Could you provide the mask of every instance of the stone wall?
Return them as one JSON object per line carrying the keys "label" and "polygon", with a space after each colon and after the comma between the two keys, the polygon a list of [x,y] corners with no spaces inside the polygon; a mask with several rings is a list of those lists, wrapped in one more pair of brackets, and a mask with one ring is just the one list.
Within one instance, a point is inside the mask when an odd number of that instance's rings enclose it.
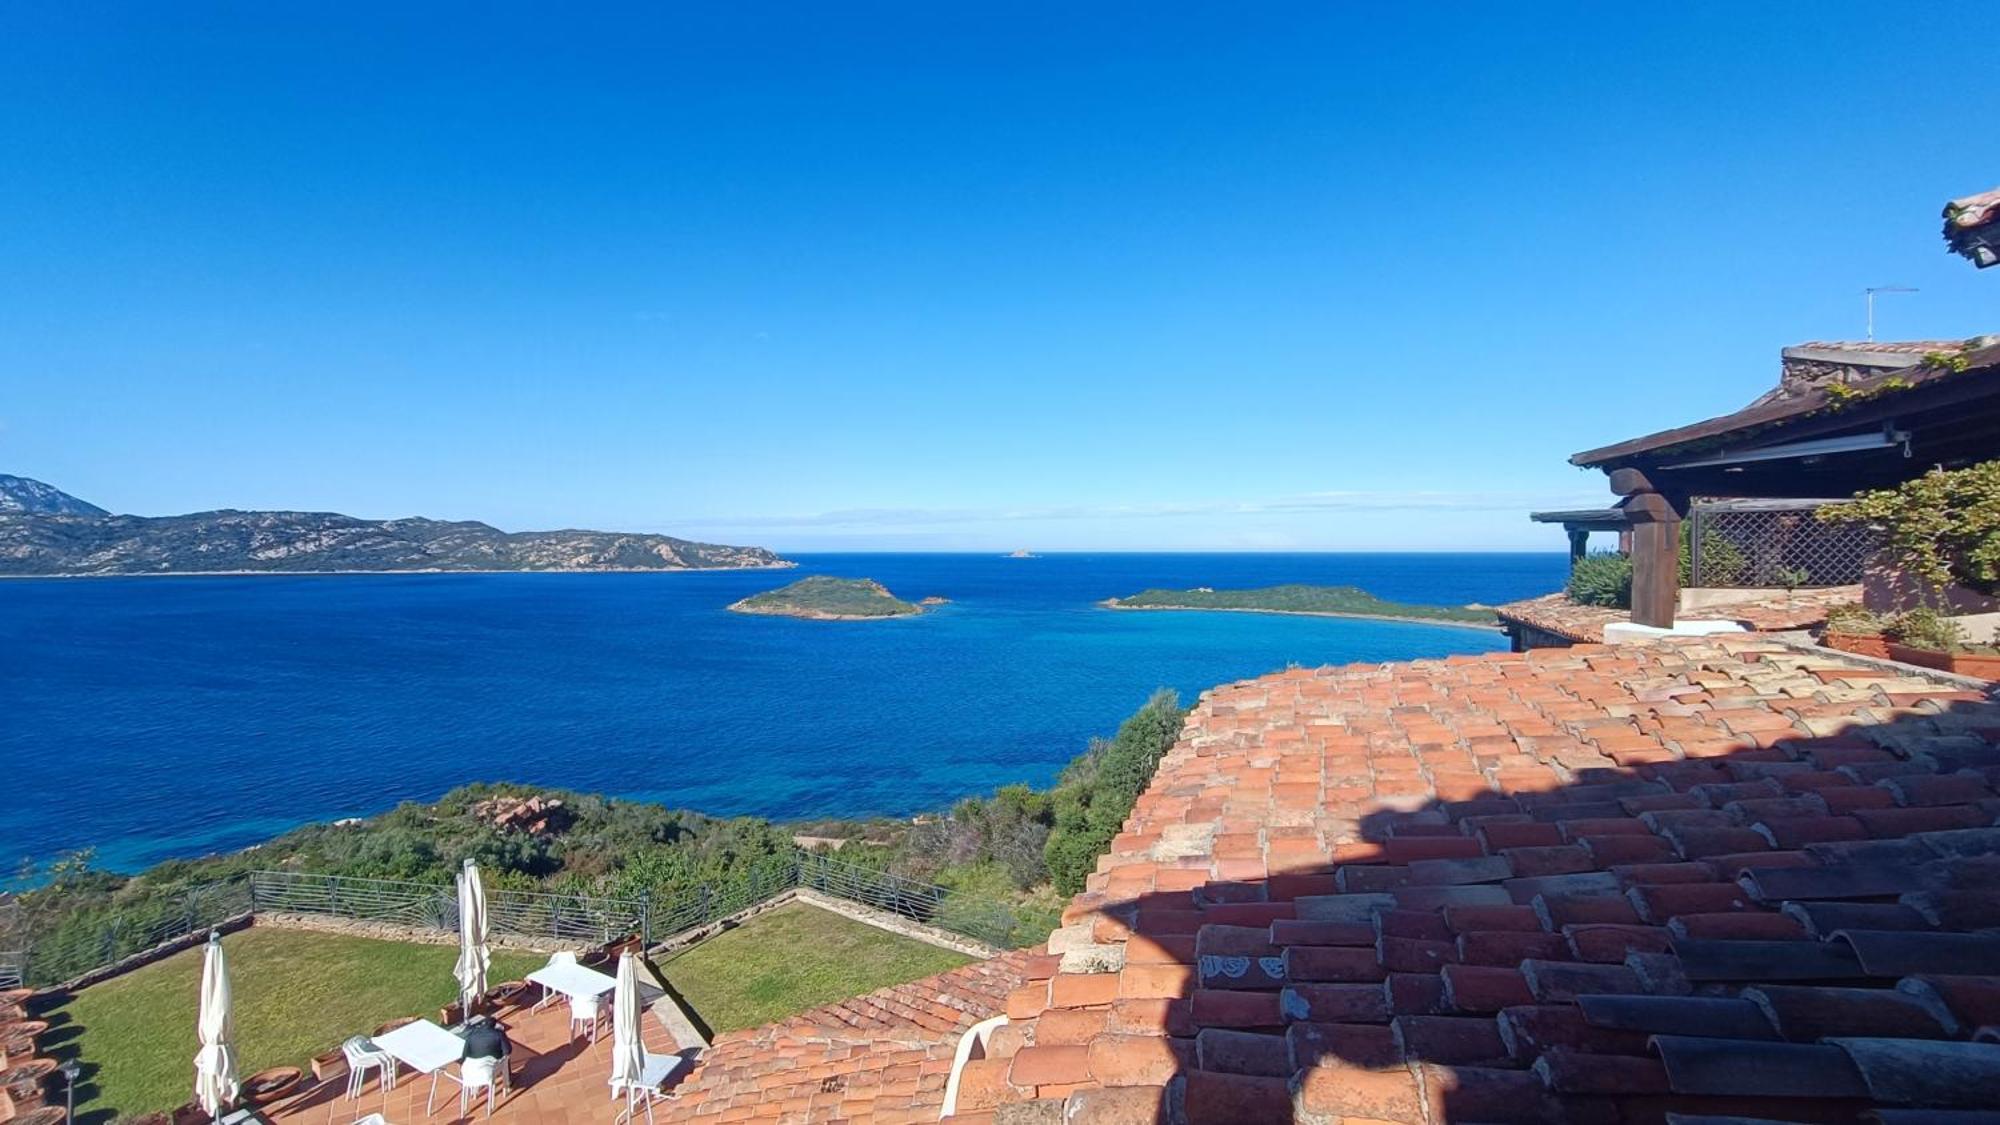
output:
{"label": "stone wall", "polygon": [[[255,915],[255,925],[284,929],[331,933],[363,938],[418,944],[456,946],[460,940],[456,931],[316,914],[269,912]],[[563,949],[581,954],[602,948],[601,944],[589,942],[531,939],[509,934],[489,933],[489,948],[549,954]]]}

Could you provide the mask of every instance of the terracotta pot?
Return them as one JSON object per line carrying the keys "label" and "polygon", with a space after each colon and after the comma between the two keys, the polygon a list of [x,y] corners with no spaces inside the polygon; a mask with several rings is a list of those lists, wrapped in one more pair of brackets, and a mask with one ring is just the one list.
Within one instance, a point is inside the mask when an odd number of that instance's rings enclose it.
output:
{"label": "terracotta pot", "polygon": [[1879,634],[1857,634],[1829,631],[1822,636],[1823,645],[1838,650],[1883,659],[1890,658],[1889,643],[1885,637]]}
{"label": "terracotta pot", "polygon": [[512,981],[499,985],[488,992],[486,999],[489,1011],[498,1011],[503,1008],[517,1006],[530,991],[530,985],[525,981]]}
{"label": "terracotta pot", "polygon": [[375,1028],[371,1033],[371,1037],[377,1037],[404,1026],[417,1022],[421,1017],[404,1017],[389,1021]]}
{"label": "terracotta pot", "polygon": [[339,1048],[312,1057],[311,1070],[316,1080],[323,1081],[334,1078],[343,1077],[348,1073],[348,1067],[344,1052]]}
{"label": "terracotta pot", "polygon": [[1944,652],[1913,647],[1892,641],[1888,645],[1890,658],[1901,662],[1935,670],[1950,671],[1950,655]]}
{"label": "terracotta pot", "polygon": [[268,1105],[289,1095],[302,1084],[303,1073],[297,1067],[275,1067],[256,1073],[242,1083],[242,1095],[245,1101],[254,1106]]}
{"label": "terracotta pot", "polygon": [[1966,653],[1948,653],[1949,669],[1952,673],[1988,680],[2000,680],[2000,654]]}

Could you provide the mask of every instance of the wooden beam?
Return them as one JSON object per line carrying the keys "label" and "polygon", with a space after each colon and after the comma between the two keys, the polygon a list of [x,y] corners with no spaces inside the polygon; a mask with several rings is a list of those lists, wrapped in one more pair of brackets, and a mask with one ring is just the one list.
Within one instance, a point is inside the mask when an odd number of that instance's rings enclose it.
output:
{"label": "wooden beam", "polygon": [[1659,493],[1643,492],[1628,497],[1622,506],[1633,523],[1631,551],[1633,574],[1631,605],[1633,621],[1638,624],[1662,628],[1673,628],[1677,608],[1679,583],[1679,544],[1682,509]]}
{"label": "wooden beam", "polygon": [[1637,624],[1665,628],[1673,628],[1678,598],[1678,556],[1680,520],[1641,523],[1635,526],[1633,533],[1633,552],[1632,619]]}

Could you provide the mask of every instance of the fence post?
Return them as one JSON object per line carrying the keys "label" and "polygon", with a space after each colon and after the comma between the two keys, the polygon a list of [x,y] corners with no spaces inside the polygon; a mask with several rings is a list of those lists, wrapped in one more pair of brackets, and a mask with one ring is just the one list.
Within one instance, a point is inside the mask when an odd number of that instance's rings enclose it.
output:
{"label": "fence post", "polygon": [[1691,522],[1689,532],[1690,570],[1688,586],[1699,587],[1703,585],[1703,551],[1702,546],[1706,513],[1700,504],[1692,504],[1690,512]]}

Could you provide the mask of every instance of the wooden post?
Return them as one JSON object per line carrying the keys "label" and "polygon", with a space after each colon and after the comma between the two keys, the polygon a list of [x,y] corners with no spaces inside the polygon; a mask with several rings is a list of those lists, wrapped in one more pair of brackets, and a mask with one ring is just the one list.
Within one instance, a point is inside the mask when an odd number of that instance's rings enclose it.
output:
{"label": "wooden post", "polygon": [[1578,562],[1586,556],[1589,529],[1571,526],[1566,528],[1570,547],[1570,564],[1573,570]]}
{"label": "wooden post", "polygon": [[1678,507],[1659,493],[1647,491],[1630,494],[1621,505],[1632,525],[1631,555],[1634,567],[1631,599],[1632,619],[1637,624],[1661,628],[1673,628],[1677,607],[1679,583],[1679,548],[1681,513]]}

